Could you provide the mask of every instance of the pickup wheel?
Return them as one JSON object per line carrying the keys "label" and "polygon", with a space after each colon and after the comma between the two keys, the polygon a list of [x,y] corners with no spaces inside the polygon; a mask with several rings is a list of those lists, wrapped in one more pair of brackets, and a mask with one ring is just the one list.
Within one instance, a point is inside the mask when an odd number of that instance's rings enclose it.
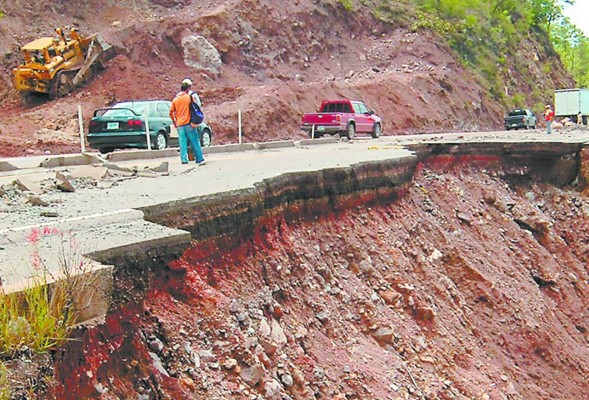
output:
{"label": "pickup wheel", "polygon": [[350,140],[353,139],[355,135],[355,126],[353,123],[349,123],[347,127],[346,131],[341,134],[340,133],[340,137],[347,137],[349,141]]}
{"label": "pickup wheel", "polygon": [[374,126],[373,130],[371,133],[372,138],[379,138],[381,135],[382,129],[380,123],[376,123]]}

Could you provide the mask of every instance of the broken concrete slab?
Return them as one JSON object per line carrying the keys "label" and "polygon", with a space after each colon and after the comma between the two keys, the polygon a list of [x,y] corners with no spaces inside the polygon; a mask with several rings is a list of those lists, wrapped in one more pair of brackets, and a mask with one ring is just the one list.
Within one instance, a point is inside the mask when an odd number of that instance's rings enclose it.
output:
{"label": "broken concrete slab", "polygon": [[55,177],[57,181],[56,185],[57,189],[58,189],[63,192],[75,192],[75,188],[74,187],[64,174],[57,172]]}
{"label": "broken concrete slab", "polygon": [[153,178],[157,178],[158,176],[159,175],[155,172],[151,170],[145,170],[141,171],[138,171],[136,175],[139,177]]}
{"label": "broken concrete slab", "polygon": [[64,166],[89,165],[97,163],[101,163],[104,161],[96,155],[88,154],[72,154],[48,158],[41,162],[39,166],[45,168],[52,168]]}
{"label": "broken concrete slab", "polygon": [[44,207],[50,205],[39,197],[39,196],[32,195],[27,198],[27,203],[28,203],[34,206],[42,206]]}
{"label": "broken concrete slab", "polygon": [[155,167],[150,167],[149,170],[158,173],[162,173],[169,172],[169,164],[166,160],[165,162],[163,162],[159,165]]}
{"label": "broken concrete slab", "polygon": [[0,161],[0,172],[4,172],[17,170],[18,168],[12,164],[8,162],[4,161]]}
{"label": "broken concrete slab", "polygon": [[90,166],[84,166],[71,170],[70,174],[72,178],[90,178],[95,180],[99,180],[104,178],[107,174],[108,167],[103,166],[92,165]]}
{"label": "broken concrete slab", "polygon": [[132,172],[130,173],[134,173],[133,172],[132,168],[122,167],[117,164],[109,162],[105,162],[104,165],[109,171]]}
{"label": "broken concrete slab", "polygon": [[40,195],[44,193],[44,192],[40,184],[29,179],[24,177],[20,177],[14,181],[14,185],[20,190],[24,192],[31,192],[36,195]]}

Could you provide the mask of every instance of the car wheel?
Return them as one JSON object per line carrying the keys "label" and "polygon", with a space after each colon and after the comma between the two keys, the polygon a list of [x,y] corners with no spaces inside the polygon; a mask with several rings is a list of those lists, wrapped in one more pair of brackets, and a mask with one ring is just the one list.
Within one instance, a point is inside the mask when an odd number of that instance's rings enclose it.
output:
{"label": "car wheel", "polygon": [[373,130],[371,134],[372,138],[379,138],[381,135],[381,127],[380,123],[376,123],[374,126]]}
{"label": "car wheel", "polygon": [[166,148],[167,146],[167,139],[165,134],[161,132],[159,132],[156,137],[155,142],[155,149],[158,150],[162,150]]}
{"label": "car wheel", "polygon": [[342,137],[346,137],[350,140],[354,138],[355,134],[355,126],[353,123],[349,123],[346,131],[339,135]]}
{"label": "car wheel", "polygon": [[207,130],[206,128],[202,130],[200,137],[201,147],[210,147],[212,143],[212,133],[208,128]]}
{"label": "car wheel", "polygon": [[99,148],[99,152],[102,154],[106,154],[111,152],[115,149],[111,148]]}

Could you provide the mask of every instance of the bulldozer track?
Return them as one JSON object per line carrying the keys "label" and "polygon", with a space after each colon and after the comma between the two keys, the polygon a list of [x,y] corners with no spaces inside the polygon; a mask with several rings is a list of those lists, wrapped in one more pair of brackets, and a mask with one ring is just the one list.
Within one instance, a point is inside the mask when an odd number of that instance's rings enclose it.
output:
{"label": "bulldozer track", "polygon": [[54,99],[59,97],[63,97],[70,93],[74,90],[73,79],[79,69],[69,70],[67,71],[63,70],[59,72],[56,77],[51,83],[49,90],[49,95],[50,99]]}

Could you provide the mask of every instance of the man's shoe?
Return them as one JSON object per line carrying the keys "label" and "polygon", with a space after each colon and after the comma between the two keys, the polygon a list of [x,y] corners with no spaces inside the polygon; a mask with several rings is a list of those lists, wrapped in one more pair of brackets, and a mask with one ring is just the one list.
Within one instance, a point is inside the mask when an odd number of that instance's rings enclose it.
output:
{"label": "man's shoe", "polygon": [[202,166],[206,165],[206,162],[203,160],[197,163],[199,165],[197,166]]}
{"label": "man's shoe", "polygon": [[188,164],[188,161],[183,161],[180,163],[184,164]]}

